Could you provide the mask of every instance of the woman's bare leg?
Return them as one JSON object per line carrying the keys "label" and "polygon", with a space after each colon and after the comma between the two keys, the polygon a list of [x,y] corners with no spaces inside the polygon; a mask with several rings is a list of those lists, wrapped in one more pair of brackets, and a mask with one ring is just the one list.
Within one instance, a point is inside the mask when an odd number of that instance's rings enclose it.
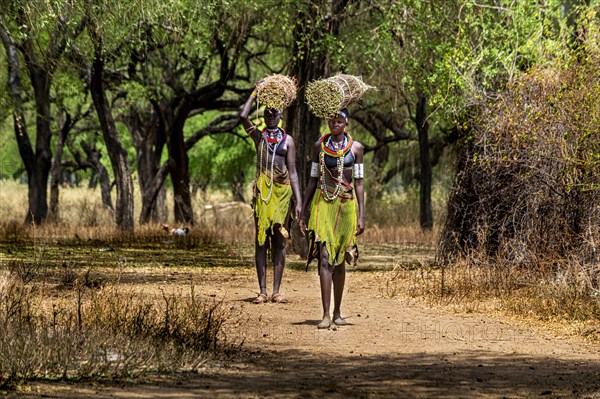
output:
{"label": "woman's bare leg", "polygon": [[285,265],[286,249],[286,243],[285,239],[277,227],[276,229],[275,227],[273,236],[271,237],[272,259],[274,267],[273,288],[272,296],[274,296],[279,293],[280,288],[282,280],[283,273]]}
{"label": "woman's bare leg", "polygon": [[338,325],[344,325],[348,323],[341,317],[341,312],[340,310],[345,282],[345,274],[346,276],[345,264],[343,261],[342,264],[335,267],[333,273],[332,282],[333,280],[334,299],[333,322]]}
{"label": "woman's bare leg", "polygon": [[266,284],[266,260],[267,244],[259,245],[258,242],[255,242],[255,260],[257,275],[260,291],[260,295],[267,295]]}
{"label": "woman's bare leg", "polygon": [[325,243],[321,243],[321,248],[319,262],[319,272],[321,291],[323,311],[323,320],[317,327],[321,329],[329,328],[331,324],[330,312],[332,277],[333,272],[332,268],[329,264],[329,255],[327,251]]}

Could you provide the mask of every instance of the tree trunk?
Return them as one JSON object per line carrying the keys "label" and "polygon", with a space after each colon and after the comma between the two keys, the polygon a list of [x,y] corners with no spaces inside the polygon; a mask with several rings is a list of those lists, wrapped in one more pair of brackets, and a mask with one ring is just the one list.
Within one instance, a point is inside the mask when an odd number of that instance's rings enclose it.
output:
{"label": "tree trunk", "polygon": [[371,173],[369,185],[369,197],[377,200],[381,199],[384,192],[384,185],[383,178],[385,177],[384,170],[389,158],[389,146],[384,146],[375,150],[372,159],[372,165],[368,168],[372,171]]}
{"label": "tree trunk", "polygon": [[52,134],[50,124],[51,119],[50,114],[50,78],[45,70],[36,66],[30,70],[30,76],[32,80],[35,95],[36,105],[36,135],[35,172],[31,177],[29,184],[29,213],[26,219],[26,223],[31,223],[40,224],[44,222],[48,214],[47,193],[48,181],[50,172],[52,153],[50,147],[50,141]]}
{"label": "tree trunk", "polygon": [[174,200],[174,221],[178,223],[193,225],[194,222],[190,188],[189,169],[189,160],[185,144],[183,130],[183,126],[185,119],[181,117],[175,119],[175,123],[171,124],[171,130],[167,137],[166,141],[171,161],[170,175],[172,180]]}
{"label": "tree trunk", "polygon": [[167,219],[166,211],[160,211],[166,207],[166,193],[164,187],[164,181],[169,171],[168,163],[160,168],[150,181],[144,183],[144,190],[142,194],[142,209],[140,215],[140,224],[148,223],[151,221],[158,221]]}
{"label": "tree trunk", "polygon": [[0,15],[0,34],[7,56],[8,78],[8,85],[11,95],[12,100],[13,120],[15,135],[20,155],[22,159],[29,180],[31,180],[31,176],[34,172],[35,156],[30,139],[28,135],[26,122],[21,93],[20,66],[20,62],[16,47],[6,28],[2,15]]}
{"label": "tree trunk", "polygon": [[197,86],[203,73],[204,67],[192,70],[196,76],[192,85],[194,89],[190,91],[184,90],[190,83],[186,78],[185,82],[178,82],[182,76],[178,71],[183,70],[178,66],[172,69],[168,64],[164,70],[165,79],[174,91],[175,96],[165,100],[160,104],[153,104],[166,138],[166,142],[169,155],[169,170],[173,186],[174,202],[174,222],[185,224],[194,224],[194,219],[190,184],[188,151],[196,141],[187,144],[184,135],[184,125],[193,110],[201,112],[212,110],[235,109],[244,102],[240,99],[236,100],[221,100],[226,90],[229,80],[234,78],[240,54],[249,37],[248,26],[244,23],[240,23],[228,42],[221,41],[218,33],[214,35],[213,49],[218,60],[218,79],[200,87]]}
{"label": "tree trunk", "polygon": [[[380,199],[384,191],[385,184],[402,169],[399,164],[387,171],[389,172],[384,173],[385,168],[388,163],[390,152],[388,144],[409,139],[411,135],[404,128],[404,124],[405,116],[401,113],[385,114],[373,109],[362,109],[354,114],[353,119],[357,121],[375,138],[376,142],[375,146],[365,146],[365,154],[373,151],[372,162],[369,166],[369,198]],[[389,136],[390,130],[394,136]]]}
{"label": "tree trunk", "polygon": [[231,184],[232,195],[234,201],[245,202],[244,194],[244,190],[245,174],[243,170],[239,170],[233,177]]}
{"label": "tree trunk", "polygon": [[167,219],[166,198],[166,190],[163,184],[168,172],[168,167],[159,168],[160,160],[165,143],[164,129],[153,111],[149,112],[138,111],[132,109],[130,114],[126,121],[129,130],[132,135],[137,157],[137,167],[140,190],[142,194],[142,208],[139,219],[140,224],[152,222],[158,223]]}
{"label": "tree trunk", "polygon": [[62,157],[65,141],[70,128],[71,118],[67,112],[65,122],[60,130],[55,147],[54,155],[51,170],[50,197],[49,210],[48,219],[53,222],[59,222],[59,187],[61,182],[62,168]]}
{"label": "tree trunk", "polygon": [[420,225],[423,230],[431,230],[433,226],[432,207],[431,201],[432,181],[432,168],[430,159],[428,131],[429,127],[427,120],[427,97],[423,94],[419,94],[416,112],[416,122],[419,140],[420,160],[420,175],[419,179],[420,185]]}
{"label": "tree trunk", "polygon": [[[101,153],[97,150],[86,143],[82,142],[81,146],[87,156],[87,162],[93,169],[98,179],[100,186],[102,202],[104,207],[114,212],[111,196],[111,181],[108,172],[104,166],[100,161]],[[95,188],[95,185],[90,184],[89,188]],[[89,181],[92,183],[95,179],[93,178]]]}
{"label": "tree trunk", "polygon": [[[322,62],[324,57],[320,55],[321,60],[305,58],[292,66],[290,74],[298,79],[298,87],[300,88],[297,94],[297,99],[294,103],[287,111],[285,119],[285,128],[294,139],[296,151],[296,165],[301,192],[304,192],[309,178],[311,158],[314,144],[320,136],[321,120],[312,114],[305,105],[305,91],[307,83],[320,77],[325,76],[325,63]],[[296,222],[292,228],[290,247],[291,252],[299,254],[302,259],[306,259],[308,249],[305,240],[300,234],[299,228]]]}
{"label": "tree trunk", "polygon": [[[312,114],[305,105],[305,94],[307,85],[310,81],[326,77],[331,73],[329,55],[322,51],[314,51],[310,49],[319,48],[316,44],[327,34],[334,34],[338,32],[342,19],[339,15],[347,3],[347,0],[334,0],[329,2],[333,18],[331,18],[321,26],[310,23],[296,24],[293,34],[294,45],[293,54],[299,55],[296,62],[291,65],[290,75],[296,77],[298,90],[296,101],[288,109],[285,116],[285,128],[294,139],[296,150],[296,164],[301,192],[303,192],[308,182],[312,152],[316,141],[320,136],[321,120]],[[300,255],[304,260],[307,256],[307,248],[296,224],[293,228],[292,238],[290,247],[291,251]],[[317,14],[323,6],[322,2],[311,1],[306,14],[301,13],[298,20],[315,21],[319,20]]]}
{"label": "tree trunk", "polygon": [[20,154],[27,172],[28,180],[28,210],[24,222],[39,224],[45,220],[48,212],[47,197],[47,186],[51,162],[50,140],[51,136],[50,121],[50,96],[49,92],[50,80],[50,72],[38,64],[33,52],[32,43],[28,39],[23,46],[26,65],[34,92],[36,107],[36,148],[34,153],[27,131],[26,123],[21,94],[20,64],[16,46],[6,27],[4,20],[0,15],[0,37],[6,50],[9,79],[8,83],[13,103],[13,119],[15,132]]}
{"label": "tree trunk", "polygon": [[95,53],[92,68],[92,72],[90,89],[95,108],[97,112],[100,124],[115,177],[117,195],[115,209],[115,218],[118,228],[125,231],[132,231],[134,226],[133,217],[133,182],[130,171],[126,152],[120,141],[115,123],[102,81],[104,68],[104,62],[102,52],[103,47],[100,37],[94,37]]}

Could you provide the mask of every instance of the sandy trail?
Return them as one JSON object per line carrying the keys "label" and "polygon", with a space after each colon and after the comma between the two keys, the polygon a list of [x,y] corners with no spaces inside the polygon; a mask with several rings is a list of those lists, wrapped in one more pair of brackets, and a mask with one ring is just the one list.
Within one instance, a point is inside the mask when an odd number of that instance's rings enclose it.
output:
{"label": "sandy trail", "polygon": [[290,303],[254,305],[250,302],[256,294],[256,278],[252,266],[242,268],[193,270],[177,274],[182,281],[194,278],[203,296],[222,300],[233,316],[226,328],[228,338],[233,341],[243,339],[246,352],[234,360],[210,365],[196,373],[175,376],[147,377],[138,382],[58,384],[37,383],[30,386],[30,392],[10,393],[9,397],[40,398],[185,398],[202,397],[225,398],[289,397],[308,398],[317,397],[468,398],[527,398],[531,397],[600,398],[600,347],[571,338],[559,337],[551,332],[480,314],[459,315],[397,299],[385,298],[378,294],[382,274],[349,270],[342,313],[350,325],[323,331],[316,328],[321,316],[321,309],[318,277],[315,271],[286,270],[282,289]]}

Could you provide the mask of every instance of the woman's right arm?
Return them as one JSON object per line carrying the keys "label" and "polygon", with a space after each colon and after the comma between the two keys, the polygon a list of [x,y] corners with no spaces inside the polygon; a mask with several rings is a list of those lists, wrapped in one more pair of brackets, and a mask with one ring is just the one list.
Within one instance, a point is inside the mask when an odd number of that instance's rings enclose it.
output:
{"label": "woman's right arm", "polygon": [[304,199],[302,209],[300,216],[300,230],[303,235],[306,229],[306,216],[308,207],[311,202],[316,190],[318,181],[318,168],[317,171],[317,176],[314,176],[315,173],[312,173],[314,164],[319,165],[319,157],[321,149],[320,142],[318,141],[313,149],[313,154],[311,158],[312,163],[311,168],[311,175],[308,182],[304,196]]}
{"label": "woman's right arm", "polygon": [[259,131],[256,127],[248,117],[251,111],[253,102],[256,98],[257,94],[255,89],[249,97],[243,107],[241,112],[239,116],[242,124],[245,130],[255,143],[258,143],[259,135]]}

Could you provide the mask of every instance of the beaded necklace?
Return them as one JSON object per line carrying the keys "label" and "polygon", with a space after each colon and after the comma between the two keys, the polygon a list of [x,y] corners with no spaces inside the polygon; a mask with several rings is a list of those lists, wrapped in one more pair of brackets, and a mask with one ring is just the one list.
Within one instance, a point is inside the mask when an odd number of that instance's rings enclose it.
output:
{"label": "beaded necklace", "polygon": [[259,147],[259,176],[262,180],[263,172],[263,152],[266,152],[266,159],[265,170],[269,170],[269,150],[272,150],[272,157],[270,171],[270,181],[266,179],[265,183],[269,189],[268,196],[264,197],[262,192],[259,188],[261,198],[264,202],[268,202],[272,194],[274,178],[274,167],[276,152],[278,147],[286,138],[286,132],[279,128],[273,129],[264,128],[262,132],[262,138]]}
{"label": "beaded necklace", "polygon": [[[344,137],[341,148],[337,150],[337,145],[331,140],[331,134],[324,135],[321,139],[321,146],[322,150],[320,154],[319,167],[320,165],[320,186],[323,197],[326,202],[331,202],[337,199],[340,193],[343,182],[344,156],[350,149],[351,151],[353,140],[349,133],[344,132]],[[328,155],[337,159],[337,179],[335,188],[332,195],[330,197],[327,187],[325,176],[325,155]]]}

